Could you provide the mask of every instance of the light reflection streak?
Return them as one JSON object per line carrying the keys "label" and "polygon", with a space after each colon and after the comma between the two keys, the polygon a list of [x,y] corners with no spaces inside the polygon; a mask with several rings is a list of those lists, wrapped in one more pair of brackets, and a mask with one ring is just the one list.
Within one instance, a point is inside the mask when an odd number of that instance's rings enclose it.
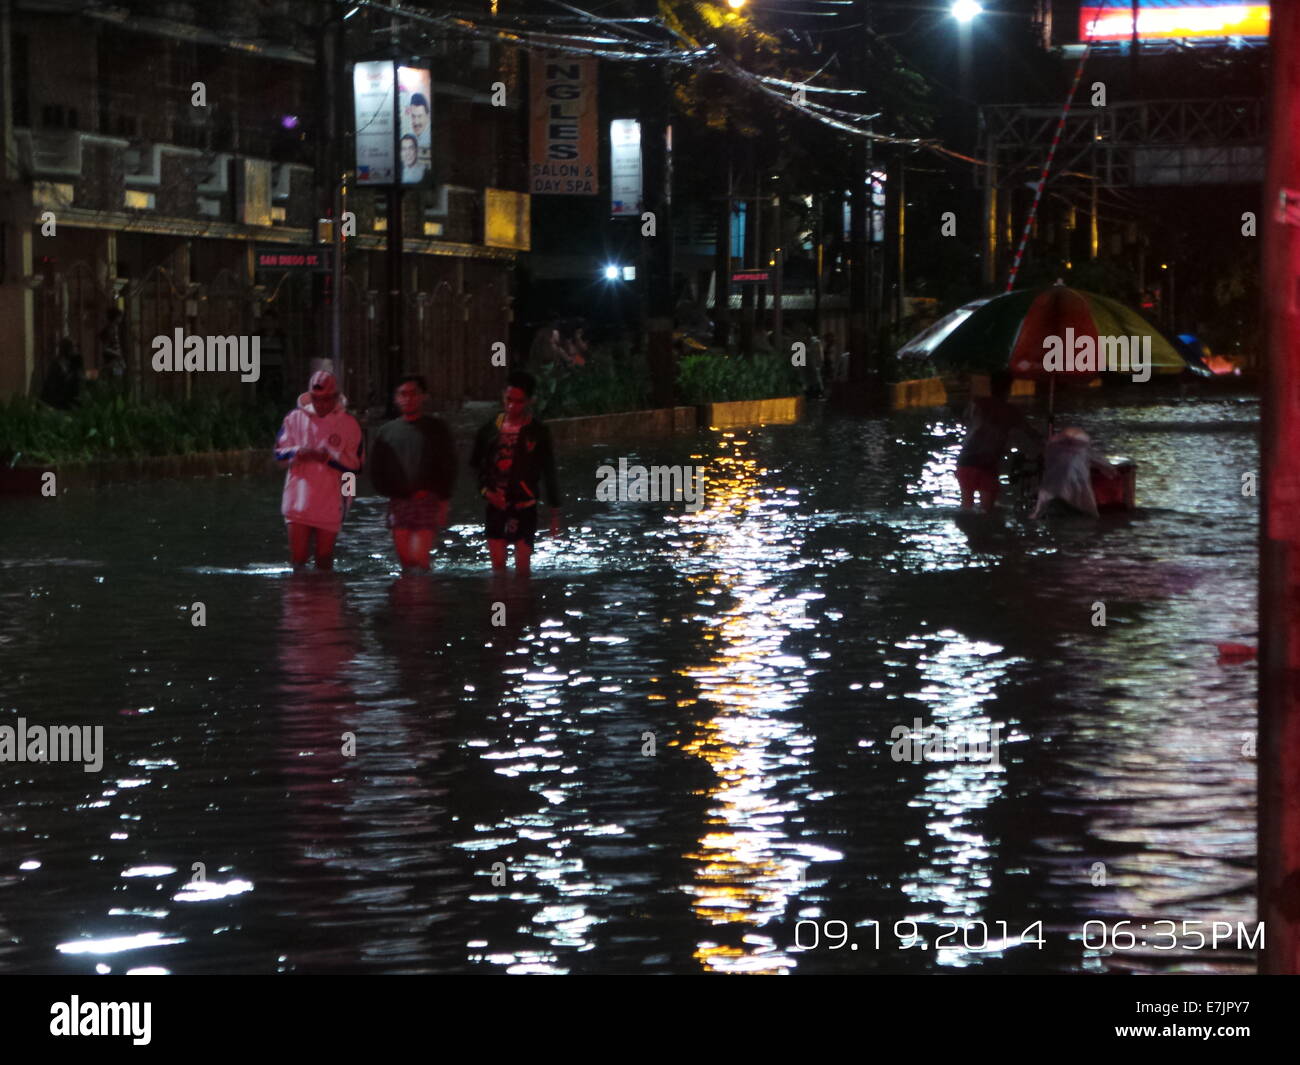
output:
{"label": "light reflection streak", "polygon": [[[993,700],[1012,662],[998,645],[969,640],[951,629],[935,633],[920,633],[901,643],[906,646],[926,648],[916,661],[922,689],[907,696],[926,705],[922,721],[942,728],[946,736],[986,736],[998,725],[1003,746],[997,762],[951,759],[898,765],[901,770],[915,769],[925,774],[923,791],[909,804],[927,811],[926,835],[909,845],[919,851],[920,866],[900,879],[901,890],[911,901],[908,919],[926,925],[941,920],[979,920],[990,892],[997,841],[988,838],[980,827],[984,815],[1005,792],[1008,752],[1004,744],[1013,739],[1008,722],[995,719],[985,711],[985,704]],[[970,952],[956,949],[935,952],[937,964],[961,967],[994,951]]]}
{"label": "light reflection streak", "polygon": [[[567,688],[592,681],[578,669],[563,673],[544,659],[556,641],[574,639],[564,620],[539,618],[528,586],[502,584],[495,593],[506,603],[506,627],[495,630],[489,647],[493,652],[501,688],[490,738],[474,738],[463,743],[500,776],[525,783],[543,802],[532,812],[506,816],[492,823],[475,825],[475,835],[458,843],[459,848],[474,852],[483,890],[471,894],[470,901],[497,906],[506,901],[523,904],[532,914],[518,930],[547,944],[534,949],[492,950],[485,940],[471,944],[466,960],[498,966],[511,974],[566,974],[570,968],[560,961],[560,950],[586,952],[596,949],[592,935],[600,919],[589,911],[589,901],[602,894],[580,858],[572,855],[581,837],[621,833],[620,826],[595,826],[582,818],[582,810],[567,811],[570,799],[583,793],[579,762],[566,746],[590,734],[590,730],[576,726],[560,698]],[[506,883],[498,885],[488,871],[500,859],[506,866]],[[601,692],[621,690],[607,685]],[[512,657],[520,664],[507,666]]]}
{"label": "light reflection streak", "polygon": [[[782,652],[782,642],[792,629],[807,626],[801,601],[782,599],[774,585],[781,571],[794,566],[801,537],[787,515],[798,501],[780,487],[766,490],[759,480],[766,471],[743,452],[749,441],[730,433],[720,433],[708,465],[706,508],[678,519],[684,536],[674,542],[676,567],[699,592],[701,640],[711,653],[708,664],[679,671],[698,686],[700,709],[713,715],[696,722],[694,734],[681,745],[685,753],[704,759],[717,776],[709,791],[709,821],[688,859],[696,863],[695,882],[688,888],[697,917],[711,926],[739,925],[757,929],[783,919],[802,883],[802,870],[810,859],[840,856],[792,841],[785,828],[786,818],[798,808],[776,794],[778,781],[786,781],[805,764],[813,740],[787,714],[807,687],[804,661]],[[705,932],[694,954],[705,971],[783,974],[795,968],[795,958],[769,935],[750,930],[718,943]],[[729,598],[733,604],[719,615],[714,608],[714,596]]]}

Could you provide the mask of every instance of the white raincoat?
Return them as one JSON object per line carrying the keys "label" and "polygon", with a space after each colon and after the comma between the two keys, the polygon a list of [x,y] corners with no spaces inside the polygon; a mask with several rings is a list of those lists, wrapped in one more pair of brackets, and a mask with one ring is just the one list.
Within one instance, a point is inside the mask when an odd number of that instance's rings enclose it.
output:
{"label": "white raincoat", "polygon": [[[346,397],[340,394],[335,409],[323,417],[316,413],[309,392],[300,395],[297,408],[286,416],[277,436],[275,447],[275,461],[288,468],[282,496],[282,512],[286,521],[334,532],[339,531],[351,500],[342,490],[343,474],[348,473],[358,474],[363,466],[364,438],[359,423],[346,409]],[[330,456],[328,462],[307,462],[292,464],[299,449],[320,449]]]}
{"label": "white raincoat", "polygon": [[1094,466],[1109,469],[1111,464],[1090,455],[1090,437],[1080,428],[1069,427],[1052,436],[1044,450],[1044,464],[1036,505],[1031,517],[1040,518],[1053,499],[1058,499],[1076,510],[1094,517],[1099,515],[1091,481],[1091,471]]}

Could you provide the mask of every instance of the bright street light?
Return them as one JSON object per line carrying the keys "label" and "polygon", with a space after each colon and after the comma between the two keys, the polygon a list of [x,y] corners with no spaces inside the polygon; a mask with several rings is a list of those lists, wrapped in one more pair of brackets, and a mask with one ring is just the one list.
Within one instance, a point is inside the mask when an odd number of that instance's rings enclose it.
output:
{"label": "bright street light", "polygon": [[975,0],[955,0],[951,7],[951,14],[957,21],[965,23],[970,21],[983,12],[983,6]]}
{"label": "bright street light", "polygon": [[606,266],[604,270],[604,278],[609,281],[614,281],[618,280],[622,272],[619,266],[611,264]]}
{"label": "bright street light", "polygon": [[744,6],[747,0],[728,0],[728,6],[734,10],[738,10]]}

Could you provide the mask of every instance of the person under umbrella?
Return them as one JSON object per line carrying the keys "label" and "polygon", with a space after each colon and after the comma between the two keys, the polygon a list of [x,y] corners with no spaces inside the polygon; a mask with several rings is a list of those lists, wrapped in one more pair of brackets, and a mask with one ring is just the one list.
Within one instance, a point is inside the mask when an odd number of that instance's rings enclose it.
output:
{"label": "person under umbrella", "polygon": [[993,511],[1000,491],[999,472],[1012,432],[1017,430],[1040,442],[1043,437],[1028,422],[1021,411],[1008,401],[1013,377],[1003,370],[990,376],[990,395],[973,399],[967,413],[968,431],[958,458],[957,477],[962,499],[962,509],[973,509],[975,494],[979,493],[982,512],[987,514]]}

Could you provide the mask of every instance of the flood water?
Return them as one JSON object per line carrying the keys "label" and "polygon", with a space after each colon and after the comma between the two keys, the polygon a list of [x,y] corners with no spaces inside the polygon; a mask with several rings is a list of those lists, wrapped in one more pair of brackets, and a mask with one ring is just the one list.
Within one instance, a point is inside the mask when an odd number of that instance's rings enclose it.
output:
{"label": "flood water", "polygon": [[[358,499],[339,542],[336,574],[289,574],[278,509],[281,476],[138,483],[71,492],[56,500],[0,499],[0,724],[103,726],[103,770],[64,763],[0,763],[0,972],[385,972],[1250,972],[1255,954],[1239,945],[1112,948],[1082,938],[1084,922],[1222,921],[1254,927],[1255,666],[1219,663],[1214,641],[1255,642],[1257,500],[1242,496],[1241,474],[1257,469],[1257,400],[1232,398],[1083,409],[1077,418],[1107,449],[1138,460],[1139,511],[1125,516],[1029,523],[1004,503],[997,519],[959,517],[954,469],[961,426],[938,410],[861,421],[814,414],[806,423],[563,450],[568,537],[540,541],[531,581],[491,577],[470,486],[463,482],[432,576],[398,576],[378,497]],[[595,502],[597,466],[628,460],[705,466],[706,505]],[[893,737],[917,721],[951,730],[1000,730],[1000,759],[894,760]]]}

